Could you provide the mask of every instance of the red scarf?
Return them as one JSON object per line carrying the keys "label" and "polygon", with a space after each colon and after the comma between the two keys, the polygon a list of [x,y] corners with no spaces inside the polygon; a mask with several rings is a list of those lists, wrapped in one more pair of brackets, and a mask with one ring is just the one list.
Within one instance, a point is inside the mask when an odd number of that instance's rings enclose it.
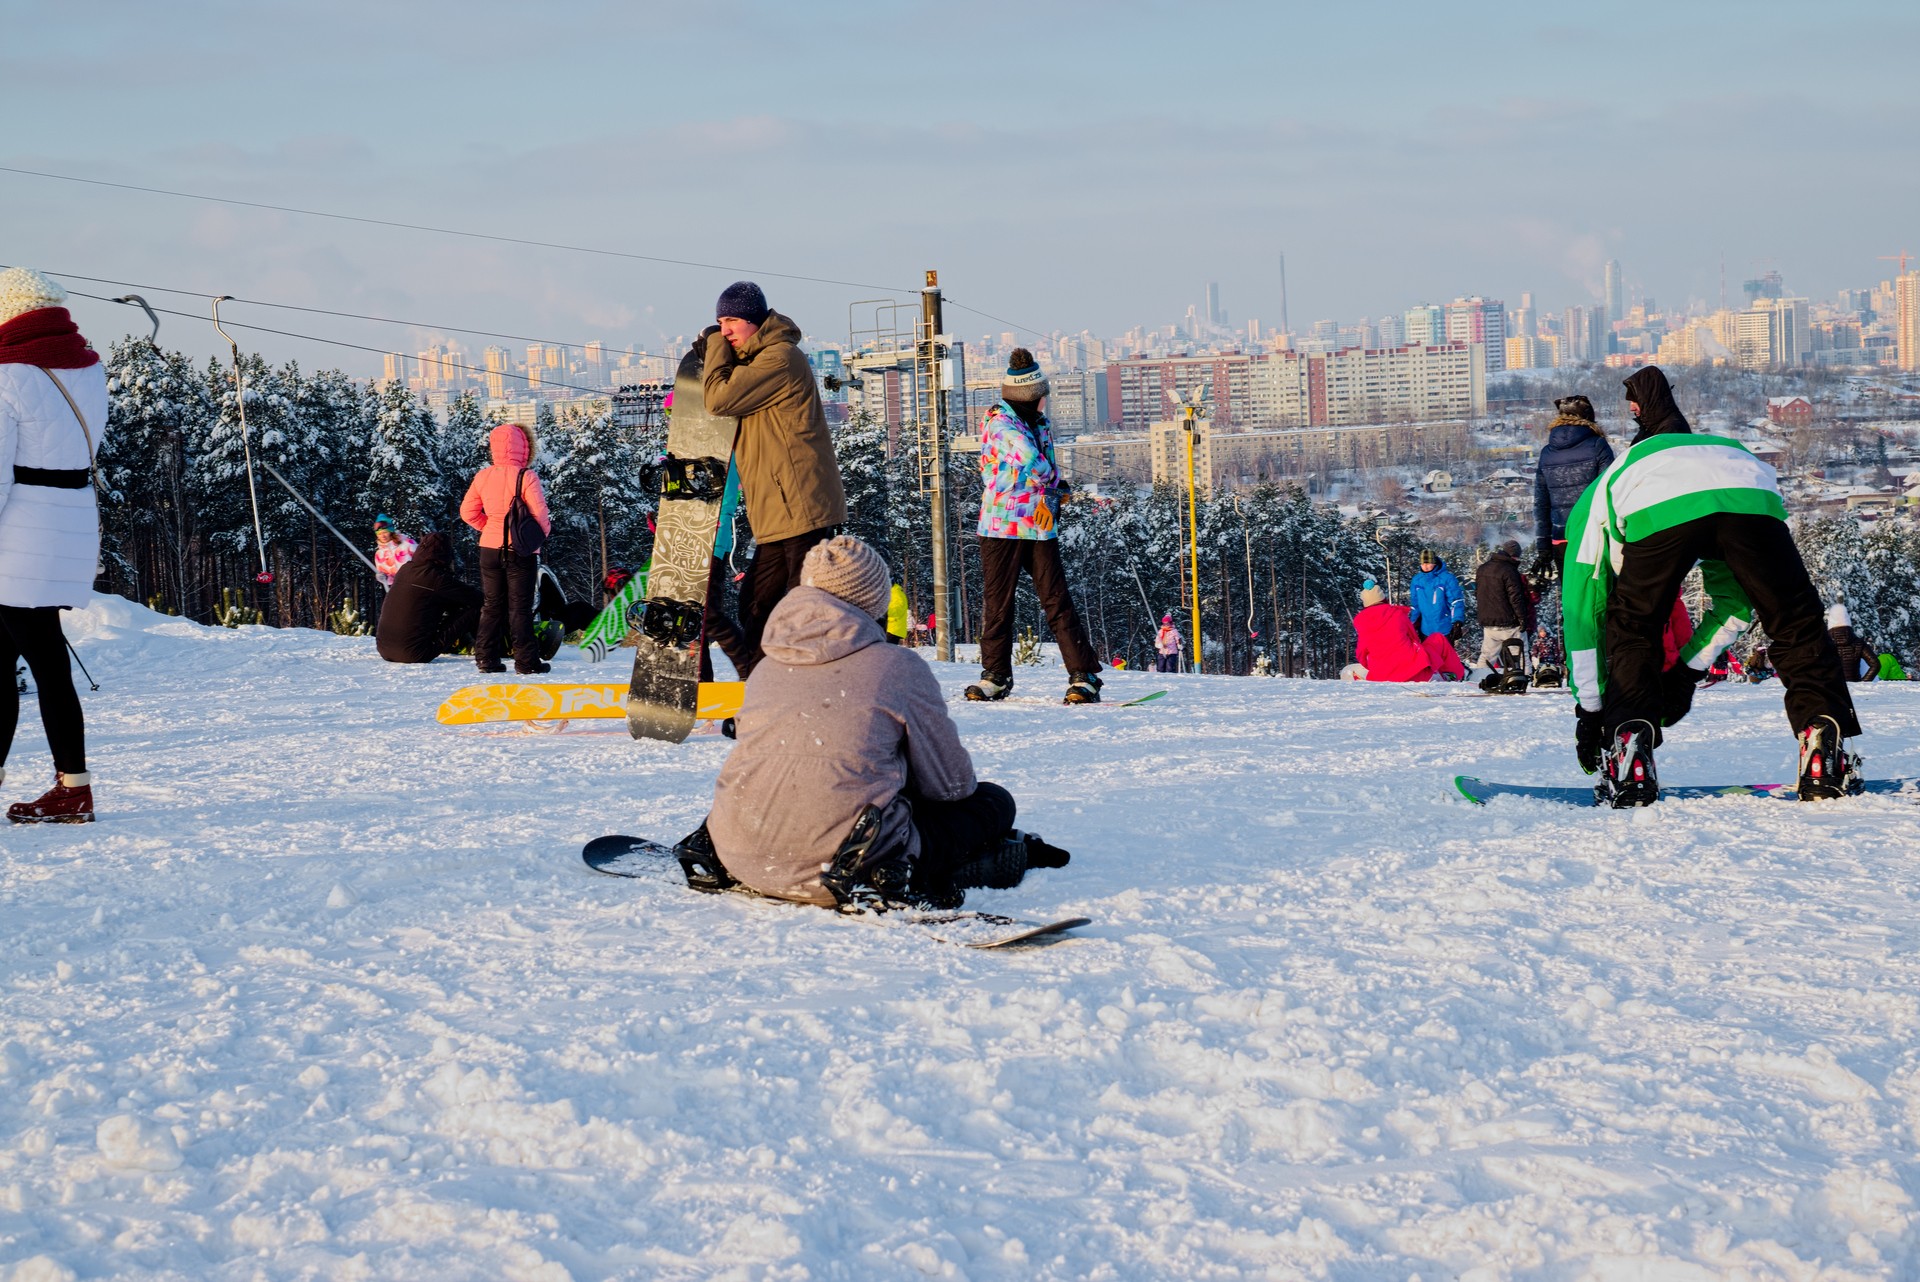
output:
{"label": "red scarf", "polygon": [[60,307],[45,307],[24,313],[0,325],[0,364],[29,364],[52,369],[81,369],[97,364],[100,358],[80,334],[67,309]]}

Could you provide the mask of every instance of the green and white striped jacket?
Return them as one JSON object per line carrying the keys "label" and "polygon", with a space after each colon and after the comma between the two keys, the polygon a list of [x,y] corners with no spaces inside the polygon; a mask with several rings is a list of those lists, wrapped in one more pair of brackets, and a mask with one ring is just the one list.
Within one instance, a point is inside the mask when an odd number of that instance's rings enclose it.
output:
{"label": "green and white striped jacket", "polygon": [[[1625,545],[1698,518],[1718,513],[1747,513],[1787,519],[1774,469],[1731,438],[1687,433],[1665,433],[1635,443],[1592,483],[1572,510],[1567,525],[1568,542],[1562,587],[1564,627],[1571,687],[1583,709],[1600,711],[1606,686],[1604,646],[1605,613],[1613,583],[1622,566]],[[1713,603],[1680,655],[1682,662],[1702,671],[1752,623],[1752,605],[1721,561],[1701,562],[1705,588]]]}

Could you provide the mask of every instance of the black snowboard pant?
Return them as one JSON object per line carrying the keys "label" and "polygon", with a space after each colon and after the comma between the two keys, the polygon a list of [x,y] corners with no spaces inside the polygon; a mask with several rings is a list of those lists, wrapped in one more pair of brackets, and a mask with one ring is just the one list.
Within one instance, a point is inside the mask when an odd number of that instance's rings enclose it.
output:
{"label": "black snowboard pant", "polygon": [[4,764],[17,727],[21,699],[15,674],[17,661],[24,658],[33,678],[43,724],[57,771],[73,775],[86,771],[82,709],[73,682],[58,607],[24,607],[0,606],[0,668],[4,668],[5,693],[0,702],[0,764]]}
{"label": "black snowboard pant", "polygon": [[741,642],[745,666],[739,669],[744,679],[764,656],[762,641],[767,619],[778,602],[794,587],[799,585],[804,557],[812,547],[837,533],[839,527],[830,525],[794,537],[757,544],[741,587],[739,607]]}
{"label": "black snowboard pant", "polygon": [[503,549],[482,547],[479,552],[479,568],[483,597],[474,649],[475,662],[484,665],[501,659],[503,632],[510,632],[512,652],[517,669],[526,670],[540,659],[534,633],[533,602],[538,557],[507,553]]}
{"label": "black snowboard pant", "polygon": [[476,636],[482,609],[482,599],[477,594],[473,600],[446,607],[430,642],[425,645],[377,642],[377,649],[382,658],[392,663],[428,663],[453,652],[462,644],[471,644]]}
{"label": "black snowboard pant", "polygon": [[970,860],[988,843],[1004,837],[1012,830],[1016,816],[1016,801],[1004,787],[982,780],[970,796],[956,801],[938,801],[912,797],[912,820],[920,838],[919,872],[940,877]]}
{"label": "black snowboard pant", "polygon": [[1820,716],[1832,716],[1846,738],[1861,733],[1836,649],[1825,625],[1823,606],[1785,522],[1763,514],[1719,513],[1695,519],[1625,546],[1621,571],[1609,596],[1605,622],[1607,684],[1602,723],[1609,737],[1626,721],[1641,720],[1660,726],[1662,710],[1663,630],[1687,572],[1700,560],[1722,561],[1753,607],[1771,642],[1769,653],[1783,680],[1787,716],[1796,736]]}
{"label": "black snowboard pant", "polygon": [[1033,583],[1068,672],[1093,674],[1102,670],[1070,595],[1057,541],[980,537],[983,586],[983,624],[980,643],[981,669],[1001,679],[1011,675],[1014,610],[1019,574],[1024,569]]}
{"label": "black snowboard pant", "polygon": [[726,611],[724,602],[729,562],[728,558],[715,556],[711,563],[704,620],[704,641],[700,657],[700,681],[713,681],[714,673],[710,647],[717,644],[743,678],[750,665],[743,633]]}

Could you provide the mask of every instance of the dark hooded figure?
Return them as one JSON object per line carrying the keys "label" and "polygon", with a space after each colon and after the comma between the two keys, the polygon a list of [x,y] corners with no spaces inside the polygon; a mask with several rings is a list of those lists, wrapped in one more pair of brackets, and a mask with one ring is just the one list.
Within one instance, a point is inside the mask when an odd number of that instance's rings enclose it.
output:
{"label": "dark hooded figure", "polygon": [[1636,407],[1635,414],[1638,430],[1629,445],[1635,445],[1651,437],[1666,434],[1687,434],[1692,432],[1690,424],[1676,403],[1667,377],[1658,366],[1649,365],[1638,370],[1623,382],[1630,405]]}
{"label": "dark hooded figure", "polygon": [[1533,569],[1536,579],[1547,579],[1557,574],[1564,551],[1566,519],[1581,495],[1614,459],[1614,451],[1598,429],[1592,404],[1584,395],[1573,395],[1556,400],[1558,415],[1550,426],[1550,436],[1540,455],[1535,478],[1536,558]]}
{"label": "dark hooded figure", "polygon": [[376,648],[383,658],[394,663],[426,663],[473,639],[483,599],[480,591],[460,580],[455,569],[452,544],[444,533],[432,532],[422,538],[412,558],[401,567],[383,605],[376,630]]}

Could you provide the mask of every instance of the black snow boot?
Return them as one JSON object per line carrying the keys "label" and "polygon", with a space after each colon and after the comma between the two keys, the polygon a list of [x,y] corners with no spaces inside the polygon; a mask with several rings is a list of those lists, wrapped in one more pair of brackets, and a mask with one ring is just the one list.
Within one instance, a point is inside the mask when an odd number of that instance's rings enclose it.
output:
{"label": "black snow boot", "polygon": [[1024,833],[1027,868],[1059,868],[1067,866],[1070,861],[1070,852],[1047,843],[1037,833]]}
{"label": "black snow boot", "polygon": [[1600,783],[1595,786],[1596,803],[1619,808],[1630,808],[1651,805],[1658,797],[1659,791],[1653,753],[1657,732],[1651,724],[1643,720],[1632,720],[1621,725],[1603,752]]}
{"label": "black snow boot", "polygon": [[1798,798],[1803,801],[1832,799],[1859,794],[1863,789],[1860,756],[1847,749],[1835,719],[1830,716],[1820,716],[1799,735]]}
{"label": "black snow boot", "polygon": [[1069,704],[1097,703],[1101,701],[1100,693],[1103,683],[1095,673],[1070,673],[1070,681],[1062,702]]}
{"label": "black snow boot", "polygon": [[997,701],[1005,699],[1013,688],[1014,680],[1011,674],[997,675],[983,670],[979,681],[966,687],[964,694],[967,701]]}

